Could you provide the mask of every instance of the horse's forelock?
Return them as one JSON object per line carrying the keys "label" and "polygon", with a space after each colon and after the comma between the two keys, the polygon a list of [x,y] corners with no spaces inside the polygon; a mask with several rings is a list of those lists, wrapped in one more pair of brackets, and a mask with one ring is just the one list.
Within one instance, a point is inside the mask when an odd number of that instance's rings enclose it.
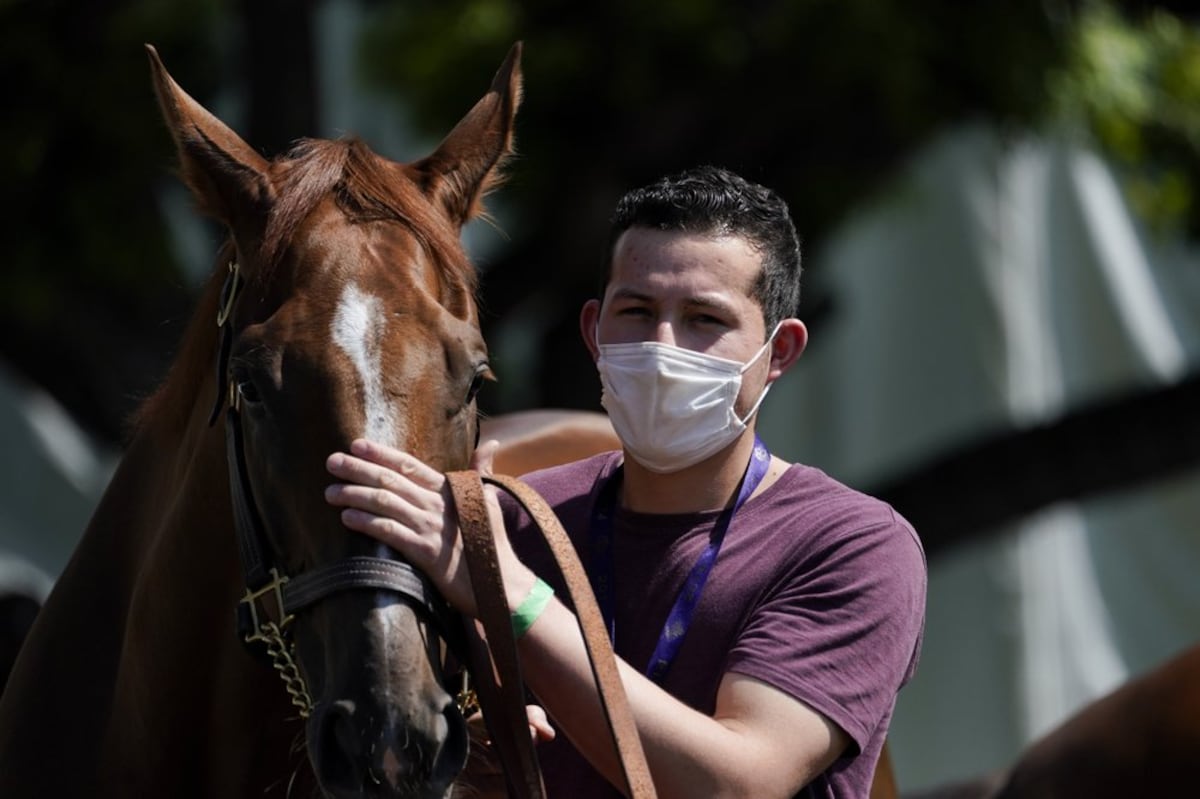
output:
{"label": "horse's forelock", "polygon": [[[339,199],[349,218],[355,221],[389,219],[404,225],[416,239],[438,268],[438,276],[449,298],[459,295],[473,296],[477,286],[477,276],[473,267],[463,255],[459,240],[460,232],[443,214],[437,212],[415,183],[403,173],[403,166],[379,157],[358,139],[349,139],[345,178],[340,187]],[[467,311],[453,302],[449,309],[461,318]]]}
{"label": "horse's forelock", "polygon": [[[414,183],[403,176],[399,165],[379,157],[357,138],[347,137],[339,140],[303,139],[277,165],[277,200],[267,222],[260,253],[260,262],[266,271],[272,270],[301,225],[318,203],[331,194],[351,223],[381,220],[395,221],[406,227],[438,267],[439,278],[449,297],[473,296],[477,286],[477,276],[472,266],[461,254],[458,231],[444,217],[436,212]],[[450,309],[460,316],[466,315],[460,299]]]}
{"label": "horse's forelock", "polygon": [[284,156],[272,164],[273,178],[276,185],[276,199],[267,219],[258,255],[261,268],[269,273],[275,266],[300,226],[320,201],[333,191],[345,174],[348,157],[346,142],[306,139],[299,142]]}

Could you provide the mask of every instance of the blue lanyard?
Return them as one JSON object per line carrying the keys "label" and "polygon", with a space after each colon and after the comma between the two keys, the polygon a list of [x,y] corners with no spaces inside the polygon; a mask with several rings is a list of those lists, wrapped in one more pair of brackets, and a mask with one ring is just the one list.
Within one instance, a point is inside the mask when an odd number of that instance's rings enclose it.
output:
{"label": "blue lanyard", "polygon": [[[720,550],[726,532],[735,513],[753,493],[767,472],[771,457],[764,443],[756,435],[754,448],[735,502],[720,515],[710,535],[709,543],[692,568],[675,601],[661,632],[654,652],[645,670],[645,675],[659,684],[675,658],[693,618],[694,611]],[[615,640],[615,617],[613,543],[613,523],[620,475],[619,471],[609,479],[601,490],[594,509],[591,530],[592,585],[611,640]]]}

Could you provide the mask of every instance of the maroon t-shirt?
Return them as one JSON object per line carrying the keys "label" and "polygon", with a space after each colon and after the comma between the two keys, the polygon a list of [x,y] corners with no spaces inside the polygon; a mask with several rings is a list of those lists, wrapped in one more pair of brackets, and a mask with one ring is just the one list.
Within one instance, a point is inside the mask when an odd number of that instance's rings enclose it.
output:
{"label": "maroon t-shirt", "polygon": [[[912,527],[888,505],[843,485],[817,469],[796,464],[765,491],[745,503],[732,520],[681,647],[661,685],[682,702],[711,715],[722,676],[729,671],[750,676],[791,695],[836,723],[853,739],[846,753],[799,794],[805,797],[866,797],[893,710],[896,692],[915,672],[924,623],[926,568],[922,547]],[[690,570],[705,547],[721,511],[674,515],[644,514],[618,508],[612,529],[614,553],[615,649],[619,656],[643,672],[656,646],[662,627]],[[589,571],[590,533],[597,494],[622,462],[616,451],[529,475],[523,478],[553,506]],[[585,799],[621,796],[574,749],[564,734],[538,747],[549,796]],[[570,604],[555,563],[526,515],[502,493],[508,531],[519,555]]]}

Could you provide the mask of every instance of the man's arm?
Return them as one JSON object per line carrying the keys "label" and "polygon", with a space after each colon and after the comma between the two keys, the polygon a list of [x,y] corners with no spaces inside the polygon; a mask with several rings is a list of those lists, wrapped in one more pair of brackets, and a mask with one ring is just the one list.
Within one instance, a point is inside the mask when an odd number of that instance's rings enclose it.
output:
{"label": "man's arm", "polygon": [[[789,798],[842,754],[850,740],[846,733],[798,700],[755,679],[727,673],[719,686],[714,715],[710,717],[688,707],[622,661],[619,668],[658,793],[665,799],[698,797]],[[328,502],[343,507],[342,520],[346,527],[372,536],[395,549],[433,580],[448,602],[470,616],[478,615],[445,477],[408,454],[370,442],[355,441],[351,454],[337,453],[326,462],[330,473],[344,481],[327,489]],[[553,600],[519,643],[523,674],[530,687],[577,749],[609,780],[620,785],[620,772],[587,657],[587,652],[574,614]],[[488,504],[510,611],[520,605],[537,578],[517,557],[504,533],[502,514],[493,491],[488,490]],[[476,455],[474,467],[488,473],[494,441]]]}
{"label": "man's arm", "polygon": [[[789,798],[825,769],[845,750],[851,739],[838,726],[794,698],[759,680],[729,672],[722,678],[713,717],[705,715],[680,702],[623,661],[618,664],[658,793],[662,797],[745,797],[754,799]],[[588,761],[614,785],[622,785],[621,773],[574,614],[555,600],[519,642],[523,675],[556,723]],[[513,582],[525,582],[515,573]]]}

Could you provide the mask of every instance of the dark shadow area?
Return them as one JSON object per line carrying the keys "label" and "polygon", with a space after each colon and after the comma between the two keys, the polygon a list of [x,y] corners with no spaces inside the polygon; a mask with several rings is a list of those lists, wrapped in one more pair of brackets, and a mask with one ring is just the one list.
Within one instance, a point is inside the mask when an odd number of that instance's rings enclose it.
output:
{"label": "dark shadow area", "polygon": [[1111,491],[1126,490],[1200,465],[1200,373],[1194,373],[1170,386],[1131,393],[1081,407],[1054,422],[1016,432],[990,436],[933,459],[897,479],[870,488],[870,492],[895,506],[919,531],[929,556],[988,533],[991,529],[1059,501],[1078,500]]}
{"label": "dark shadow area", "polygon": [[21,646],[26,638],[41,607],[36,599],[24,594],[0,594],[0,694],[11,672]]}

